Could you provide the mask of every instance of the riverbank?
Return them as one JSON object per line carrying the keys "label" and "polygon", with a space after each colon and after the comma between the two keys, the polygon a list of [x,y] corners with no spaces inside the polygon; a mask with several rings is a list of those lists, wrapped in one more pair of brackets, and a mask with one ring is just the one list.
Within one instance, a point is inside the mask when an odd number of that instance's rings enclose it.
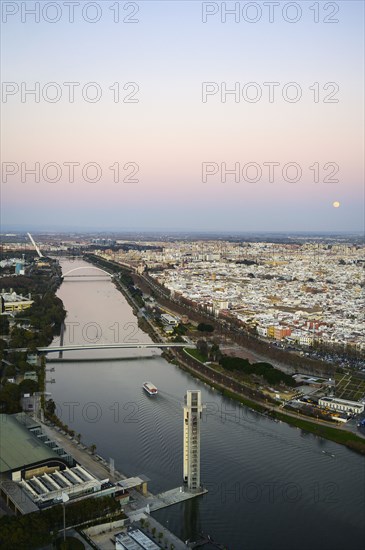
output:
{"label": "riverbank", "polygon": [[221,382],[212,381],[211,378],[192,366],[185,363],[180,359],[179,366],[183,365],[183,368],[202,381],[210,385],[219,391],[225,396],[240,402],[244,405],[268,416],[324,438],[347,447],[352,450],[365,456],[365,439],[353,433],[346,430],[341,426],[334,426],[325,421],[319,420],[308,420],[308,418],[298,413],[283,412],[281,408],[272,404],[268,408],[268,404],[256,399],[248,398],[243,394],[234,390],[232,386],[234,382],[228,385]]}
{"label": "riverbank", "polygon": [[[181,352],[173,350],[163,352],[163,357],[168,361],[175,364],[180,368],[188,372],[219,391],[225,396],[233,399],[252,409],[265,414],[275,419],[297,427],[306,431],[347,447],[355,452],[365,455],[365,439],[347,430],[342,426],[334,426],[325,421],[309,419],[299,413],[283,412],[283,409],[277,406],[274,401],[268,399],[263,401],[255,390],[241,387],[242,385],[227,375],[215,371],[192,357],[183,356]],[[119,281],[114,280],[116,287],[124,296],[133,310],[133,314],[137,317],[140,328],[145,332],[155,341],[161,341],[161,334],[151,321],[141,314],[140,308],[128,291]],[[117,269],[117,263],[110,267],[114,273]],[[103,259],[103,268],[108,262]],[[120,270],[126,269],[120,266]]]}

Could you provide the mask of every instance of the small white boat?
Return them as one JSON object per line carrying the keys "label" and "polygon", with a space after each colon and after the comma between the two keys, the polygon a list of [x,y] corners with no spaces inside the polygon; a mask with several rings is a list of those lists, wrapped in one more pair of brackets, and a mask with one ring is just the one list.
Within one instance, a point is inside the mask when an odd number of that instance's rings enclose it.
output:
{"label": "small white boat", "polygon": [[143,389],[149,394],[147,395],[154,396],[158,394],[158,392],[157,387],[155,386],[150,382],[145,382],[143,385]]}

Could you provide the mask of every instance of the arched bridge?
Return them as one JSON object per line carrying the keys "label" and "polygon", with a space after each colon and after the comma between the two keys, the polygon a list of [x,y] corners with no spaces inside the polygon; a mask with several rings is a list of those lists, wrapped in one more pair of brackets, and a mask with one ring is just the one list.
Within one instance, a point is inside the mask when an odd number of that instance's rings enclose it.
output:
{"label": "arched bridge", "polygon": [[[195,348],[196,346],[192,344],[182,343],[172,343],[122,343],[100,344],[94,344],[72,345],[60,346],[40,347],[36,349],[38,353],[46,354],[56,352],[93,350],[116,349],[160,348]],[[27,348],[10,349],[7,351],[16,352],[28,352]]]}
{"label": "arched bridge", "polygon": [[[77,267],[70,270],[66,273],[62,275],[62,279],[63,279],[68,276],[69,277],[91,277],[89,276],[98,277],[105,276],[105,275],[111,278],[112,278],[112,274],[111,274],[103,269],[93,266],[80,266],[82,267]],[[95,271],[95,270],[100,272],[104,275],[94,274],[84,274],[70,275],[73,273],[77,271],[84,270],[90,270],[90,269]]]}

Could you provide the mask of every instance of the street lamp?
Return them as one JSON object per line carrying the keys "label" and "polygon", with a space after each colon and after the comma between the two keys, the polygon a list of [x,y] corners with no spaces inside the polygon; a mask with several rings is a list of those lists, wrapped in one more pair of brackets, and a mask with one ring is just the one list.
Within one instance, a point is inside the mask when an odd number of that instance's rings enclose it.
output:
{"label": "street lamp", "polygon": [[66,540],[66,521],[65,506],[66,502],[70,501],[69,500],[69,496],[64,492],[62,492],[63,513],[63,535],[64,543]]}

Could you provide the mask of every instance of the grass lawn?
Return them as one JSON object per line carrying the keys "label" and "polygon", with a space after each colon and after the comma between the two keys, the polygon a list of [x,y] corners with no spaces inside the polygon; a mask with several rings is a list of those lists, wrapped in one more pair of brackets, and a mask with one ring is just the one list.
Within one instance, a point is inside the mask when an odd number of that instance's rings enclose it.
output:
{"label": "grass lawn", "polygon": [[201,362],[204,363],[208,360],[207,359],[204,355],[201,354],[199,350],[195,349],[185,349],[184,347],[184,351],[189,355]]}
{"label": "grass lawn", "polygon": [[272,414],[275,418],[282,420],[287,423],[294,425],[304,430],[319,436],[347,446],[365,455],[365,440],[353,433],[348,431],[317,424],[302,419],[289,416],[279,412],[274,411]]}

